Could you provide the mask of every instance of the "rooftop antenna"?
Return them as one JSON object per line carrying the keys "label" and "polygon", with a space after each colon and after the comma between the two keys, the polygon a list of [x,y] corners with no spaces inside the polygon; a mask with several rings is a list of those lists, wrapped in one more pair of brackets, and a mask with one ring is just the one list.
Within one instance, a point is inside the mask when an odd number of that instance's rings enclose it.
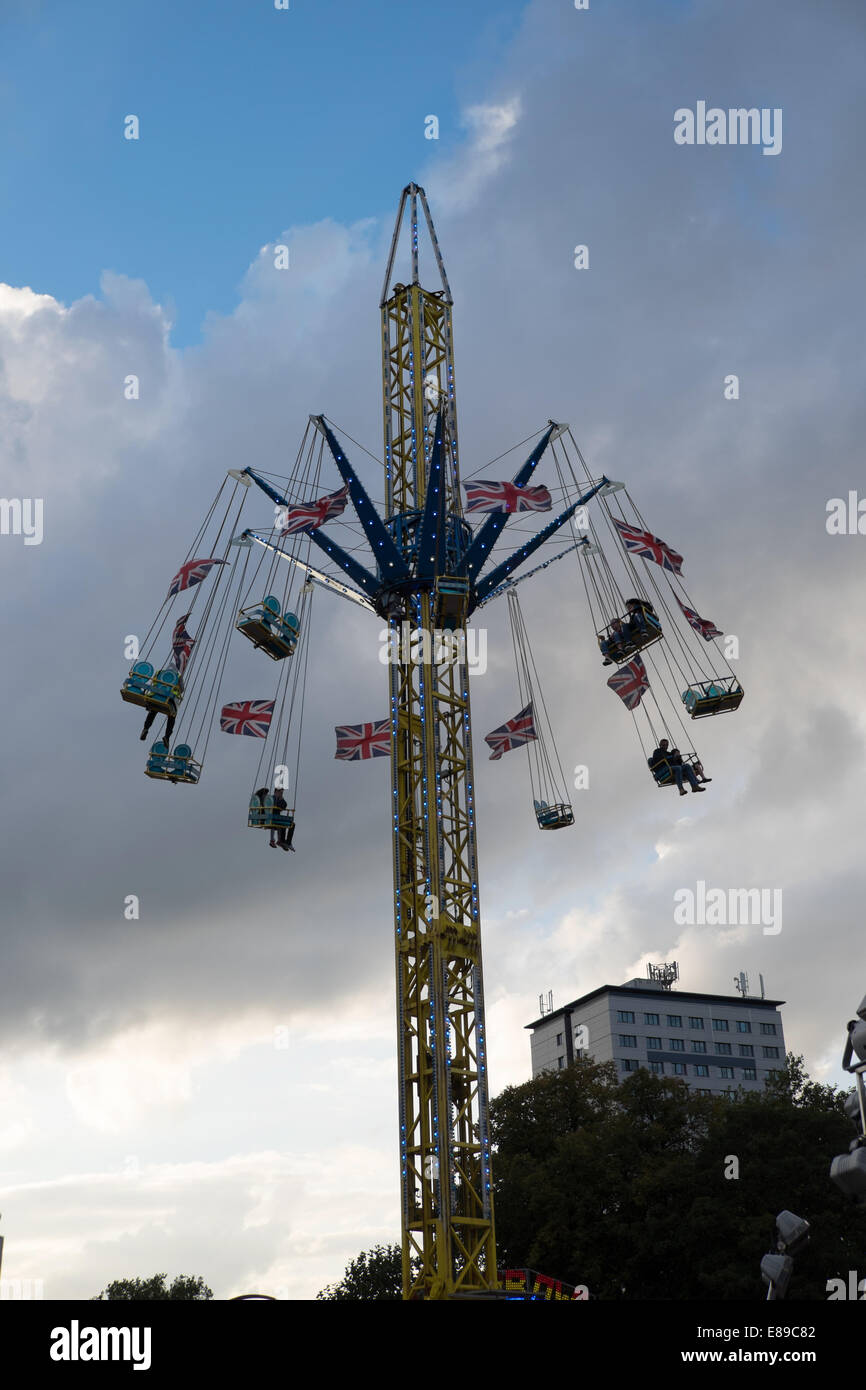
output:
{"label": "rooftop antenna", "polygon": [[749,994],[749,983],[748,976],[744,971],[740,971],[738,977],[734,977],[735,988],[745,999]]}
{"label": "rooftop antenna", "polygon": [[548,1014],[553,1012],[553,992],[549,989],[546,1004],[543,994],[539,995],[539,1016],[544,1017]]}
{"label": "rooftop antenna", "polygon": [[670,990],[673,984],[679,977],[678,963],[674,961],[657,965],[647,964],[647,975],[649,979],[660,983],[663,989]]}
{"label": "rooftop antenna", "polygon": [[760,991],[760,995],[761,999],[764,999],[765,993],[764,979],[762,974],[759,974]]}

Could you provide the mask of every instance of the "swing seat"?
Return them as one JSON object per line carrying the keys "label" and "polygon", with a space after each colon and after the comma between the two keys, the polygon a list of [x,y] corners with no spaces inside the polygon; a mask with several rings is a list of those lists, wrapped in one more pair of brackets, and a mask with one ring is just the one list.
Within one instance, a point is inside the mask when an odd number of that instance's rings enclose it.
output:
{"label": "swing seat", "polygon": [[435,588],[434,603],[435,626],[441,630],[452,631],[464,624],[466,620],[469,596],[469,579],[445,577],[437,580]]}
{"label": "swing seat", "polygon": [[264,798],[264,805],[262,805],[258,796],[254,794],[249,801],[248,828],[261,828],[270,830],[279,829],[287,829],[294,825],[294,810],[288,808],[284,811],[274,807],[273,795],[269,795]]}
{"label": "swing seat", "polygon": [[622,663],[638,652],[661,639],[663,635],[660,621],[656,615],[643,608],[631,614],[626,614],[619,620],[623,625],[619,632],[615,632],[611,624],[597,634],[598,646],[603,655],[618,665]]}
{"label": "swing seat", "polygon": [[168,777],[173,782],[183,782],[189,784],[197,784],[201,774],[201,765],[192,758],[192,751],[190,745],[180,744],[175,747],[173,755],[168,763]]}
{"label": "swing seat", "polygon": [[682,692],[682,699],[691,718],[695,719],[733,711],[738,708],[744,695],[744,691],[735,677],[720,678],[716,677],[711,681],[699,682],[692,685]]}
{"label": "swing seat", "polygon": [[[649,758],[648,765],[658,787],[676,786],[673,770],[673,764],[667,759],[660,760],[654,766]],[[683,754],[683,765],[693,765],[698,761],[697,755],[693,753]]]}
{"label": "swing seat", "polygon": [[562,828],[574,824],[574,817],[573,810],[570,804],[562,803],[551,805],[544,801],[534,800],[533,804],[539,828],[546,830]]}
{"label": "swing seat", "polygon": [[154,668],[149,662],[141,661],[134,664],[120,691],[123,700],[143,707],[147,708],[151,679],[154,673]]}
{"label": "swing seat", "polygon": [[169,751],[166,743],[160,739],[151,746],[144,774],[153,779],[169,780],[171,774],[169,770]]}
{"label": "swing seat", "polygon": [[173,716],[177,714],[177,704],[184,698],[180,683],[180,675],[175,668],[166,668],[157,672],[153,678],[146,693],[144,702],[147,709]]}
{"label": "swing seat", "polygon": [[292,654],[297,643],[300,624],[296,616],[288,612],[281,617],[280,603],[276,598],[269,595],[260,604],[241,611],[235,625],[236,629],[251,641],[257,649],[263,650],[272,659],[278,661]]}

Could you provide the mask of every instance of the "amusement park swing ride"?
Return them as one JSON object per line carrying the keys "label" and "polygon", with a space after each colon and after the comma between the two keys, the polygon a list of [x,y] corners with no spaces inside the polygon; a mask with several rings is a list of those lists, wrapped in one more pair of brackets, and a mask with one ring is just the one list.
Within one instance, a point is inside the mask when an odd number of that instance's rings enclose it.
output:
{"label": "amusement park swing ride", "polygon": [[[122,688],[122,698],[147,712],[141,739],[162,715],[166,730],[150,745],[144,773],[154,781],[198,784],[218,710],[222,731],[261,739],[261,752],[247,812],[247,826],[269,831],[272,847],[293,850],[314,589],[321,587],[388,623],[394,642],[387,716],[378,722],[337,727],[337,757],[352,761],[389,755],[398,1035],[399,1136],[404,1299],[506,1298],[515,1281],[496,1272],[469,681],[465,659],[467,623],[475,611],[506,596],[515,658],[520,710],[485,737],[493,760],[520,746],[527,748],[535,823],[545,832],[571,827],[574,818],[517,592],[520,582],[568,556],[578,568],[600,661],[613,669],[606,682],[630,712],[643,750],[654,786],[674,788],[703,770],[688,731],[698,719],[736,710],[744,693],[717,642],[722,632],[699,614],[682,584],[682,557],[649,529],[624,483],[591,475],[568,424],[549,421],[512,479],[461,478],[453,357],[451,293],[423,188],[411,183],[403,190],[381,296],[385,508],[381,516],[355,471],[337,427],[322,414],[310,417],[289,479],[276,479],[250,467],[229,471],[211,504]],[[274,697],[220,704],[223,671],[234,632],[274,663]],[[563,504],[557,514],[498,563],[490,555],[512,516],[553,510],[551,491],[531,479],[549,459]],[[366,563],[339,544],[326,529],[351,503],[371,555]],[[259,490],[275,505],[274,521],[266,530],[241,526],[244,505]],[[418,240],[424,226],[435,263],[437,288],[421,287]],[[410,274],[407,283],[392,281],[406,214]],[[541,564],[523,567],[555,535],[561,544]],[[323,464],[335,467],[341,486],[324,493]],[[408,649],[398,638],[407,625],[419,639]],[[547,1279],[541,1297],[566,1297]]]}

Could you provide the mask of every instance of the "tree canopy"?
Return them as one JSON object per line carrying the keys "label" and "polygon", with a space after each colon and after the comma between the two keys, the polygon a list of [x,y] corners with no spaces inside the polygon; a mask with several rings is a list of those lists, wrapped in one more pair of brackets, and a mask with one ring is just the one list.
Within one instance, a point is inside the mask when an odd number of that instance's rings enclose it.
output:
{"label": "tree canopy", "polygon": [[368,1251],[363,1251],[349,1263],[342,1278],[338,1283],[328,1286],[317,1294],[317,1300],[329,1300],[394,1301],[402,1298],[402,1258],[399,1244],[385,1246],[378,1244]]}
{"label": "tree canopy", "polygon": [[201,1276],[176,1276],[169,1287],[166,1282],[167,1274],[159,1273],[147,1278],[131,1278],[116,1280],[108,1284],[92,1301],[147,1301],[158,1300],[181,1301],[201,1301],[213,1299],[213,1294]]}
{"label": "tree canopy", "polygon": [[501,1266],[530,1267],[589,1288],[591,1297],[610,1299],[752,1299],[761,1294],[760,1257],[771,1247],[776,1213],[788,1208],[811,1223],[811,1243],[796,1259],[788,1297],[826,1300],[826,1281],[857,1267],[866,1239],[866,1212],[853,1207],[828,1179],[831,1158],[846,1151],[854,1133],[838,1089],[809,1081],[800,1058],[789,1055],[784,1068],[759,1092],[740,1091],[735,1100],[697,1095],[678,1079],[659,1077],[642,1068],[619,1081],[612,1063],[598,1064],[586,1059],[504,1091],[491,1103],[497,1238]]}

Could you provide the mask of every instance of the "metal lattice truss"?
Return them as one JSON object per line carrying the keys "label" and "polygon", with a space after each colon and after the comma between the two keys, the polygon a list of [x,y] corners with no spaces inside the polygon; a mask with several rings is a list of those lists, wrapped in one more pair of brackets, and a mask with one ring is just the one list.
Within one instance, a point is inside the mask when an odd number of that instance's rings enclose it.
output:
{"label": "metal lattice truss", "polygon": [[[381,299],[386,515],[380,517],[323,416],[312,417],[331,450],[375,559],[368,569],[318,528],[307,534],[356,586],[348,595],[388,621],[391,635],[390,694],[395,941],[398,1031],[403,1286],[405,1299],[492,1297],[498,1289],[493,1212],[469,682],[466,660],[466,622],[474,607],[498,590],[524,561],[603,485],[597,484],[483,578],[480,573],[508,518],[491,512],[474,533],[463,518],[459,479],[450,291],[423,190],[411,183],[403,192]],[[430,292],[418,284],[420,206],[438,266],[441,288]],[[406,209],[409,213],[409,283],[390,284]],[[549,442],[563,428],[552,423],[513,480],[521,486],[529,480]],[[245,470],[267,494],[283,505],[286,500],[252,470]],[[445,628],[450,634],[452,655],[444,657],[437,638]],[[409,626],[421,641],[409,653],[401,637]]]}

